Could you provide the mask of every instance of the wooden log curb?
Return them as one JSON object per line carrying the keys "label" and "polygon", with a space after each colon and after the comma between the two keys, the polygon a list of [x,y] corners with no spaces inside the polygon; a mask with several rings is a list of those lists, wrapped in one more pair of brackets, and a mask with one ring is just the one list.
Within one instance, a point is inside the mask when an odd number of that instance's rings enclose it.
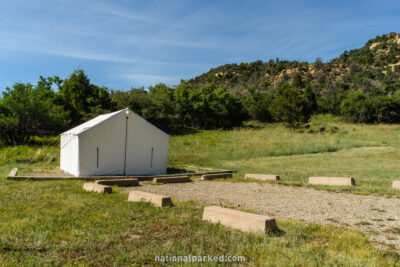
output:
{"label": "wooden log curb", "polygon": [[188,182],[192,182],[192,180],[188,177],[190,176],[179,176],[175,177],[158,177],[153,179],[153,182],[156,183],[164,183],[162,184],[171,183],[177,183]]}
{"label": "wooden log curb", "polygon": [[262,174],[245,174],[245,178],[247,178],[259,180],[271,180],[275,181],[280,180],[280,176],[276,175]]}
{"label": "wooden log curb", "polygon": [[95,182],[96,184],[107,185],[112,186],[110,185],[125,186],[138,186],[139,184],[139,180],[136,178],[133,178],[129,179],[119,179],[101,180],[96,180]]}
{"label": "wooden log curb", "polygon": [[93,183],[84,183],[83,188],[84,190],[92,192],[101,193],[112,193],[112,188],[109,186]]}
{"label": "wooden log curb", "polygon": [[172,202],[170,197],[141,191],[134,190],[129,192],[128,201],[137,202],[143,201],[152,203],[156,206],[161,207],[168,206],[172,206]]}
{"label": "wooden log curb", "polygon": [[210,180],[222,178],[232,178],[232,173],[219,173],[215,174],[206,174],[202,175],[201,180],[206,181],[206,180]]}
{"label": "wooden log curb", "polygon": [[309,177],[309,181],[308,182],[309,184],[320,185],[328,185],[347,186],[354,186],[355,184],[355,179],[350,177]]}
{"label": "wooden log curb", "polygon": [[142,176],[138,175],[122,176],[80,176],[78,177],[66,175],[53,176],[37,175],[30,175],[32,174],[22,175],[9,176],[6,178],[10,180],[21,181],[28,180],[35,181],[58,180],[76,180],[93,181],[97,180],[126,179],[131,179],[135,178],[141,181],[151,181],[155,178],[173,177],[188,176],[190,177],[195,176],[199,176],[208,174],[231,173],[235,171],[226,170],[226,171],[211,172],[189,173],[180,173],[172,174],[156,175]]}
{"label": "wooden log curb", "polygon": [[222,225],[248,232],[269,232],[278,230],[276,224],[275,219],[270,217],[256,214],[249,213],[231,209],[224,208],[217,206],[209,206],[204,208],[203,216],[202,220],[207,221],[214,223],[221,223]]}

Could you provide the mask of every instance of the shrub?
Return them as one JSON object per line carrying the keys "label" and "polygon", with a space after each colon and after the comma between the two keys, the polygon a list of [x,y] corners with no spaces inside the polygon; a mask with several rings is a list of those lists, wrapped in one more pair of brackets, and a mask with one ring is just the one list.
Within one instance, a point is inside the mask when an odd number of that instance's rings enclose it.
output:
{"label": "shrub", "polygon": [[381,96],[367,97],[364,93],[360,91],[349,93],[346,99],[344,99],[341,105],[341,111],[343,115],[349,119],[354,122],[359,122],[370,123],[374,122],[383,123],[396,123],[400,122],[400,102],[396,97]]}
{"label": "shrub", "polygon": [[293,128],[297,128],[309,122],[311,115],[311,113],[308,107],[308,103],[305,99],[303,92],[301,90],[297,90],[287,85],[286,85],[278,89],[277,95],[274,99],[272,103],[272,107],[271,111],[275,120],[285,122],[287,126]]}
{"label": "shrub", "polygon": [[265,92],[256,92],[255,88],[248,88],[249,95],[243,99],[243,104],[250,118],[254,120],[258,120],[264,122],[269,122],[273,120],[270,109],[274,97],[270,94]]}
{"label": "shrub", "polygon": [[3,143],[8,144],[19,144],[28,142],[32,135],[47,133],[54,133],[65,127],[69,122],[69,114],[62,109],[64,107],[54,104],[55,93],[50,89],[39,86],[35,88],[31,84],[17,83],[11,88],[7,88],[0,101],[0,137]]}
{"label": "shrub", "polygon": [[340,106],[341,114],[346,117],[353,122],[373,122],[372,110],[368,103],[366,95],[361,91],[353,91],[355,92],[350,92],[347,96],[342,102]]}
{"label": "shrub", "polygon": [[400,122],[400,102],[393,98],[384,96],[378,96],[371,98],[367,101],[372,110],[373,114],[374,122],[385,123],[396,123]]}
{"label": "shrub", "polygon": [[193,126],[209,129],[215,129],[219,128],[226,129],[241,125],[246,118],[246,114],[243,109],[242,105],[239,100],[222,87],[217,87],[213,84],[209,84],[197,90],[192,91],[189,98],[193,106],[192,114],[190,116],[192,120]]}

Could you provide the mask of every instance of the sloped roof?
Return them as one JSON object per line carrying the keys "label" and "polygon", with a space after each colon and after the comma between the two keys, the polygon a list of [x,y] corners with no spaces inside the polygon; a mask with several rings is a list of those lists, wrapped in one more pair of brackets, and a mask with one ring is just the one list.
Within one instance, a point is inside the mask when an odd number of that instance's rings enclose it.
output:
{"label": "sloped roof", "polygon": [[124,109],[122,110],[116,111],[111,113],[100,115],[90,120],[71,129],[61,134],[64,135],[78,135],[86,131],[99,124],[115,115],[121,113],[128,109]]}

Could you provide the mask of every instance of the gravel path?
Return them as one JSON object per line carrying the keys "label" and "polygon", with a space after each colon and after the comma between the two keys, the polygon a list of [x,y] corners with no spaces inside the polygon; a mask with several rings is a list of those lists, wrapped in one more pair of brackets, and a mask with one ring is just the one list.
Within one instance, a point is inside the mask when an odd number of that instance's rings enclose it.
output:
{"label": "gravel path", "polygon": [[320,224],[338,225],[357,229],[367,234],[373,244],[379,247],[388,247],[400,252],[400,199],[374,196],[364,196],[345,193],[339,193],[315,190],[311,188],[286,186],[263,183],[238,183],[211,181],[197,181],[190,183],[169,184],[156,186],[147,184],[134,188],[129,188],[125,190],[140,190],[167,195],[180,200],[196,200],[208,204],[214,204],[232,207],[241,207],[259,211],[263,214],[284,220],[291,219]]}

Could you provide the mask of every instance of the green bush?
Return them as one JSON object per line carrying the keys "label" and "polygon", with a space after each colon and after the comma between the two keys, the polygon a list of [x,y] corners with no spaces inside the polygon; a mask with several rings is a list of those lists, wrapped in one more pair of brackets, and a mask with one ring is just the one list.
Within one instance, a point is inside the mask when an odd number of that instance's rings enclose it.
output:
{"label": "green bush", "polygon": [[372,122],[373,120],[371,107],[368,105],[367,96],[363,92],[359,91],[355,91],[348,94],[346,98],[342,102],[340,107],[342,115],[346,117],[353,122]]}
{"label": "green bush", "polygon": [[26,143],[30,140],[31,136],[46,133],[52,133],[57,132],[64,128],[69,122],[69,114],[63,110],[63,107],[55,104],[55,92],[49,89],[41,86],[33,87],[31,84],[17,83],[11,88],[7,88],[0,100],[0,137],[3,143],[8,144],[19,144]]}
{"label": "green bush", "polygon": [[396,123],[400,122],[400,101],[397,100],[393,98],[384,96],[379,96],[368,99],[368,102],[372,109],[373,114],[374,122],[383,123]]}
{"label": "green bush", "polygon": [[185,127],[190,127],[210,129],[226,129],[241,125],[244,119],[246,119],[246,114],[239,99],[235,97],[222,87],[216,87],[211,83],[199,89],[183,81],[176,89],[160,84],[150,87],[148,92],[143,89],[133,89],[129,92],[115,92],[112,94],[113,102],[116,103],[117,108],[129,107],[135,112],[158,127],[166,131],[173,131],[180,130]]}
{"label": "green bush", "polygon": [[272,103],[271,111],[273,116],[275,120],[283,122],[288,126],[292,128],[297,128],[309,122],[312,112],[309,108],[308,104],[302,91],[295,89],[288,85],[284,85],[278,90],[277,94]]}
{"label": "green bush", "polygon": [[73,125],[79,124],[83,121],[93,117],[102,113],[106,113],[113,109],[114,107],[107,88],[91,84],[89,79],[82,69],[76,69],[60,86],[59,91],[65,111],[66,109],[70,114],[71,121]]}
{"label": "green bush", "polygon": [[367,97],[363,92],[357,91],[348,94],[347,98],[344,99],[341,105],[341,111],[342,115],[346,117],[350,120],[354,122],[373,123],[373,122],[384,123],[396,123],[400,122],[400,102],[397,98],[385,96],[381,96]]}
{"label": "green bush", "polygon": [[243,99],[243,104],[246,110],[248,115],[251,119],[256,120],[263,122],[270,122],[273,120],[270,109],[271,109],[271,105],[273,100],[273,96],[266,92],[258,92],[253,88],[248,88],[249,95]]}
{"label": "green bush", "polygon": [[[240,101],[226,90],[224,87],[217,87],[213,84],[208,84],[199,89],[193,89],[187,95],[180,91],[179,99],[178,103],[185,103],[183,107],[181,106],[178,110],[188,112],[182,116],[190,118],[190,125],[196,127],[208,129],[219,129],[217,128],[227,129],[241,125],[246,118],[246,114]],[[188,103],[190,103],[190,107],[188,107]]]}

